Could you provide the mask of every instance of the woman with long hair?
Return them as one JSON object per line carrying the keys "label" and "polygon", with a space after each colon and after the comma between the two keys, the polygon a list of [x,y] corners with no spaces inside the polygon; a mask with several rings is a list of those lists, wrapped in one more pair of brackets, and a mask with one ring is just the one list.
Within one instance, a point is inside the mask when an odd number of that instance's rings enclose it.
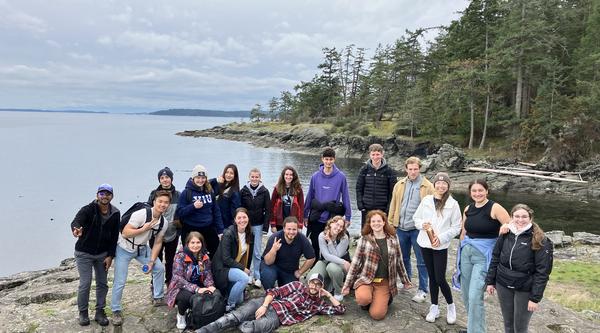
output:
{"label": "woman with long hair", "polygon": [[196,231],[201,233],[206,241],[205,245],[211,258],[214,254],[219,244],[219,239],[223,232],[223,225],[220,210],[216,202],[214,191],[207,177],[207,171],[205,167],[201,165],[196,165],[193,170],[192,174],[179,198],[177,209],[177,214],[182,221],[183,219],[181,235],[182,243],[186,238],[187,234],[192,231]]}
{"label": "woman with long hair", "polygon": [[371,210],[366,217],[366,222],[361,232],[362,236],[358,241],[357,247],[342,290],[342,295],[347,295],[351,288],[355,289],[356,303],[363,308],[367,308],[372,319],[379,320],[384,319],[392,299],[398,292],[397,285],[397,277],[401,280],[405,288],[410,288],[412,285],[406,273],[398,240],[394,228],[387,221],[387,216],[382,210]]}
{"label": "woman with long hair", "polygon": [[299,222],[298,228],[302,229],[303,214],[304,208],[304,195],[297,171],[292,166],[285,166],[281,173],[272,193],[271,200],[271,212],[270,225],[273,233],[283,228],[283,220],[289,216],[295,216]]}
{"label": "woman with long hair", "polygon": [[241,206],[240,188],[239,181],[239,175],[237,166],[234,164],[227,164],[224,168],[222,173],[219,177],[210,179],[210,183],[214,190],[216,196],[216,200],[220,210],[224,228],[227,228],[233,224],[235,211]]}
{"label": "woman with long hair", "polygon": [[497,291],[503,317],[505,332],[517,333],[528,332],[528,326],[532,315],[538,308],[538,304],[541,300],[552,269],[553,261],[553,244],[545,235],[543,231],[533,220],[533,210],[525,204],[516,204],[511,211],[511,221],[508,225],[509,232],[499,237],[495,245],[489,270],[486,278],[487,292],[492,295]]}
{"label": "woman with long hair", "polygon": [[498,237],[501,226],[508,223],[510,219],[508,212],[500,204],[488,199],[489,187],[485,180],[478,179],[471,182],[468,187],[469,194],[473,202],[464,209],[460,246],[458,255],[457,274],[460,279],[453,279],[453,283],[460,281],[459,287],[462,291],[463,302],[467,311],[467,331],[486,333],[485,311],[483,299],[485,288],[485,279],[492,256],[492,251]]}
{"label": "woman with long hair", "polygon": [[185,313],[191,306],[190,300],[195,293],[201,294],[207,292],[213,293],[218,292],[215,287],[211,269],[211,262],[206,252],[204,237],[198,232],[192,231],[186,236],[184,249],[177,253],[174,259],[173,276],[166,294],[166,298],[168,306],[172,307],[176,304],[178,309],[176,325],[178,329],[186,329]]}
{"label": "woman with long hair", "polygon": [[253,236],[249,222],[248,213],[245,208],[239,207],[234,214],[234,225],[227,228],[224,232],[218,248],[213,259],[213,270],[217,288],[224,294],[228,294],[228,299],[226,310],[228,312],[235,308],[239,304],[243,302],[245,286],[250,282],[250,266],[252,258],[253,240]]}
{"label": "woman with long hair", "polygon": [[325,284],[325,288],[330,291],[333,286],[334,296],[338,301],[343,301],[342,289],[345,276],[350,267],[350,256],[348,251],[349,247],[349,237],[346,228],[344,217],[338,215],[328,220],[324,230],[319,236],[319,240],[321,259],[315,265],[309,275],[310,277],[313,273],[317,273],[324,277]]}
{"label": "woman with long hair", "polygon": [[421,248],[423,258],[428,272],[431,303],[429,312],[426,316],[426,321],[433,322],[439,317],[438,297],[440,289],[447,303],[447,314],[446,319],[448,324],[454,324],[456,320],[456,311],[450,286],[446,280],[446,272],[449,242],[461,232],[461,214],[459,204],[450,194],[450,179],[448,174],[440,172],[433,178],[434,194],[425,196],[421,202],[413,216],[416,228],[420,230],[417,238],[417,242]]}

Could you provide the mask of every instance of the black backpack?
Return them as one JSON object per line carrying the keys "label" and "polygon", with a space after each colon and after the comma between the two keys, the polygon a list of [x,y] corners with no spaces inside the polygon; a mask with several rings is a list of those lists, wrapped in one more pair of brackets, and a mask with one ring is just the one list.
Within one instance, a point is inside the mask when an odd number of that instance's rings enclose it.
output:
{"label": "black backpack", "polygon": [[[148,223],[152,221],[152,206],[146,202],[136,202],[123,214],[120,221],[119,228],[120,232],[122,232],[124,228],[128,223],[133,213],[139,210],[144,209],[146,210],[146,218],[145,223]],[[152,233],[151,237],[153,237],[160,232],[163,227],[164,223],[164,218],[161,214],[159,225],[157,229],[152,228]],[[126,240],[132,244],[132,248],[138,247],[146,244],[135,244],[135,236],[131,239],[124,237]]]}
{"label": "black backpack", "polygon": [[186,316],[186,322],[189,328],[194,329],[198,329],[215,321],[225,314],[225,300],[219,291],[220,290],[216,290],[212,293],[208,293],[208,292],[200,294],[196,293],[190,298],[191,309]]}

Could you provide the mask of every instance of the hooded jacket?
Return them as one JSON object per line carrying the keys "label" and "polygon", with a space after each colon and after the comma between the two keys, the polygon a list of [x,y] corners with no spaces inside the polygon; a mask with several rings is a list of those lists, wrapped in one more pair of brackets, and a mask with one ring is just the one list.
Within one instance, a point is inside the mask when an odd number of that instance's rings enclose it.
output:
{"label": "hooded jacket", "polygon": [[[339,203],[341,198],[345,211],[344,215],[346,221],[350,221],[352,212],[351,209],[350,199],[346,176],[343,172],[339,170],[334,163],[332,173],[328,175],[324,173],[324,165],[321,164],[318,171],[313,174],[311,178],[304,208],[304,217],[308,219],[312,206],[312,201],[315,200],[322,204],[333,201]],[[325,223],[330,217],[329,212],[325,210],[321,214],[318,222]]]}
{"label": "hooded jacket", "polygon": [[[517,235],[512,230],[508,233],[498,238],[492,254],[492,258],[486,279],[486,285],[494,285],[498,283],[508,288],[523,291],[530,291],[529,300],[536,303],[540,302],[551,272],[553,264],[553,244],[548,238],[544,238],[542,246],[539,250],[535,251],[531,248],[533,233],[531,228]],[[515,282],[515,286],[505,284],[513,284],[510,282]]]}
{"label": "hooded jacket", "polygon": [[239,191],[235,191],[230,188],[224,191],[224,192],[221,196],[220,191],[220,187],[226,185],[218,183],[217,178],[213,178],[209,180],[212,187],[215,193],[217,199],[217,203],[220,209],[221,214],[224,228],[226,228],[233,224],[235,212],[237,208],[241,207],[241,199]]}
{"label": "hooded jacket", "polygon": [[[190,177],[187,183],[185,189],[180,195],[176,213],[179,218],[183,220],[183,224],[199,228],[214,226],[218,234],[222,234],[224,229],[221,216],[220,210],[218,206],[213,192],[206,193],[205,190],[195,185]],[[196,209],[194,206],[194,200],[201,200],[203,204],[202,208]],[[187,190],[191,192],[191,196],[187,194]],[[188,196],[192,198],[188,201]]]}
{"label": "hooded jacket", "polygon": [[271,203],[269,191],[261,182],[255,190],[252,190],[248,182],[240,191],[241,197],[241,206],[248,210],[248,215],[251,226],[268,225],[270,218]]}
{"label": "hooded jacket", "polygon": [[99,207],[96,199],[89,204],[83,207],[79,210],[71,224],[71,231],[75,228],[83,227],[83,233],[78,239],[75,245],[75,250],[95,255],[107,252],[107,256],[111,257],[115,256],[116,249],[119,232],[120,212],[116,207],[110,204],[108,213],[109,215],[108,219],[103,224]]}
{"label": "hooded jacket", "polygon": [[382,159],[380,167],[375,169],[370,158],[360,170],[356,184],[357,206],[358,210],[365,210],[380,209],[386,212],[389,210],[389,204],[391,200],[394,186],[397,181],[397,176],[395,171],[386,163],[385,159]]}

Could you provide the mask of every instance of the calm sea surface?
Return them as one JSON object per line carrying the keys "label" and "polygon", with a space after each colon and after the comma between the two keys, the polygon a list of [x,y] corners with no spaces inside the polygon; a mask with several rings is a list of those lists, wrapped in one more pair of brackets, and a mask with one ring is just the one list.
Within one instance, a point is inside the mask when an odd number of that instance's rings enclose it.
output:
{"label": "calm sea surface", "polygon": [[[265,185],[271,191],[282,168],[288,164],[296,167],[306,192],[310,175],[318,168],[319,157],[287,152],[281,149],[254,148],[248,144],[208,138],[194,138],[175,136],[176,132],[192,129],[200,129],[240,120],[232,118],[188,117],[111,114],[93,114],[0,112],[0,175],[5,189],[0,191],[1,215],[0,251],[1,255],[0,276],[5,276],[22,271],[56,267],[61,260],[72,256],[75,241],[70,232],[70,223],[79,208],[94,199],[97,185],[104,182],[112,184],[115,190],[114,204],[124,212],[135,201],[145,201],[150,191],[157,186],[157,170],[168,165],[174,172],[174,185],[182,190],[194,165],[203,163],[212,179],[221,172],[224,165],[232,162],[237,164],[242,179],[246,179],[248,171],[253,167],[261,168]],[[600,233],[600,203],[562,202],[546,198],[505,195],[492,197],[506,207],[518,202],[528,202],[537,212],[536,218],[546,230],[585,231]],[[353,208],[355,208],[355,180],[362,161],[337,158],[336,163],[348,176]],[[356,233],[360,220],[359,213],[355,210],[351,232]]]}

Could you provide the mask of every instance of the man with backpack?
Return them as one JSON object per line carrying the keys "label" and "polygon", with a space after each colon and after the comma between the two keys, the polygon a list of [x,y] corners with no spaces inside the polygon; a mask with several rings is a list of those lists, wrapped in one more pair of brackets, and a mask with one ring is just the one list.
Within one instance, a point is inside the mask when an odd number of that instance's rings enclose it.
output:
{"label": "man with backpack", "polygon": [[[146,273],[152,272],[153,288],[153,306],[164,305],[164,267],[157,255],[161,249],[164,235],[168,226],[168,222],[163,216],[171,201],[172,197],[170,192],[164,190],[156,191],[152,208],[146,203],[136,203],[123,215],[120,225],[121,231],[116,249],[115,269],[111,303],[111,309],[113,313],[113,326],[119,326],[123,323],[121,300],[128,273],[128,267],[131,260],[135,259],[143,265],[142,270]],[[154,247],[150,248],[147,241],[154,236]]]}
{"label": "man with backpack", "polygon": [[96,199],[79,210],[71,224],[71,233],[77,238],[74,255],[80,279],[79,283],[77,299],[79,314],[79,324],[84,327],[90,324],[88,310],[89,296],[92,279],[92,270],[95,270],[96,282],[96,313],[94,319],[100,326],[107,326],[109,322],[104,311],[106,298],[108,292],[107,273],[115,256],[115,252],[119,230],[120,211],[110,203],[113,197],[113,187],[108,184],[103,184],[98,187]]}

